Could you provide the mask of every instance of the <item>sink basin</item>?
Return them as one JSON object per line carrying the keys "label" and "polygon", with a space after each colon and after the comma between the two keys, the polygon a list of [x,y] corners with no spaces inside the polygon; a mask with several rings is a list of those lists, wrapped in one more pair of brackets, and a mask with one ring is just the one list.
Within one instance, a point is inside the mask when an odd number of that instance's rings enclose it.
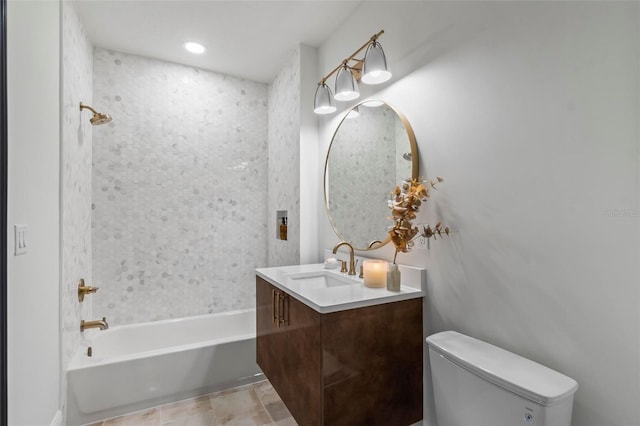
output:
{"label": "sink basin", "polygon": [[320,289],[344,286],[349,285],[361,284],[362,282],[358,278],[341,275],[334,272],[324,271],[313,271],[311,272],[306,272],[287,274],[286,277],[289,285],[293,288],[302,289],[302,288],[310,290],[313,289]]}

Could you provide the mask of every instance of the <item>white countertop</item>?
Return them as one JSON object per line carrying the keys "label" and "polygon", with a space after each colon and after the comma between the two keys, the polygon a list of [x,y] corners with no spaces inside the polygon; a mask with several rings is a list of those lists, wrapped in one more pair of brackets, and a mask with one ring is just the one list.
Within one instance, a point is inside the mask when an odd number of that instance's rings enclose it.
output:
{"label": "white countertop", "polygon": [[[364,285],[363,280],[356,275],[352,276],[339,272],[339,269],[325,269],[323,264],[308,264],[256,269],[256,274],[268,282],[320,313],[327,313],[423,297],[426,279],[426,269],[399,265],[401,273],[401,288],[400,292],[389,291],[385,288],[371,288]],[[312,277],[324,274],[339,285],[328,287],[321,284],[320,279],[316,280]]]}

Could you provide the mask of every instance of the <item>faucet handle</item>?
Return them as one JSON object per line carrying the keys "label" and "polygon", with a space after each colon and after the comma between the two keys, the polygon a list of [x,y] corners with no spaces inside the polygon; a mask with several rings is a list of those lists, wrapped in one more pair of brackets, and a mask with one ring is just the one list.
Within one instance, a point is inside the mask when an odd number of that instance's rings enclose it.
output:
{"label": "faucet handle", "polygon": [[78,298],[79,302],[83,302],[84,298],[85,295],[95,293],[99,288],[97,287],[89,286],[85,284],[85,280],[81,278],[78,284]]}
{"label": "faucet handle", "polygon": [[344,273],[348,272],[347,267],[347,261],[345,260],[340,260],[339,258],[339,260],[341,263],[341,268],[340,272]]}

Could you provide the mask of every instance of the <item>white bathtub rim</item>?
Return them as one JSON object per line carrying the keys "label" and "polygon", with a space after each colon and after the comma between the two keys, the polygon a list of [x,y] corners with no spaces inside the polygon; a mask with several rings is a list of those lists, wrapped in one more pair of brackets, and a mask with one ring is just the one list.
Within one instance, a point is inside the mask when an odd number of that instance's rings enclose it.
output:
{"label": "white bathtub rim", "polygon": [[[109,330],[117,330],[122,329],[137,328],[143,326],[150,326],[159,324],[163,324],[185,322],[191,320],[200,319],[202,318],[230,316],[250,312],[255,312],[257,308],[246,308],[237,310],[220,312],[214,313],[203,314],[185,317],[176,318],[172,318],[154,321],[149,321],[131,324],[117,325],[113,327],[109,328]],[[99,334],[99,331],[95,332]]]}
{"label": "white bathtub rim", "polygon": [[74,357],[69,365],[68,371],[70,372],[86,368],[90,368],[99,365],[106,365],[143,358],[147,358],[167,353],[168,351],[177,353],[209,346],[221,345],[226,343],[254,339],[256,336],[254,332],[241,335],[235,335],[231,337],[222,339],[216,339],[178,346],[171,346],[166,348],[139,352],[132,354],[106,358],[94,356],[90,357],[86,356],[86,347],[78,353]]}
{"label": "white bathtub rim", "polygon": [[[70,362],[67,371],[69,372],[86,368],[90,368],[99,365],[106,365],[164,354],[168,351],[175,352],[181,352],[199,348],[232,342],[252,339],[256,339],[256,332],[237,334],[227,337],[200,341],[183,345],[172,346],[113,357],[87,356],[87,349],[91,344],[93,337],[89,337],[80,347]],[[187,317],[114,326],[106,332],[115,332],[121,329],[126,329],[147,326],[154,326],[160,324],[183,322],[208,317],[206,318],[225,316],[250,312],[256,312],[255,307],[246,309]]]}

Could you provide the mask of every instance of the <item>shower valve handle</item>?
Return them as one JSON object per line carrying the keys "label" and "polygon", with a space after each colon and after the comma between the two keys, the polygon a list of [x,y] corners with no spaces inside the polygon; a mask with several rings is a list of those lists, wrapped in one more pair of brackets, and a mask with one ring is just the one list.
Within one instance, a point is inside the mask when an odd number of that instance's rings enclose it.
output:
{"label": "shower valve handle", "polygon": [[85,285],[85,283],[84,279],[80,279],[78,286],[78,299],[80,303],[84,300],[84,296],[87,294],[95,293],[100,288],[96,287],[90,286]]}

